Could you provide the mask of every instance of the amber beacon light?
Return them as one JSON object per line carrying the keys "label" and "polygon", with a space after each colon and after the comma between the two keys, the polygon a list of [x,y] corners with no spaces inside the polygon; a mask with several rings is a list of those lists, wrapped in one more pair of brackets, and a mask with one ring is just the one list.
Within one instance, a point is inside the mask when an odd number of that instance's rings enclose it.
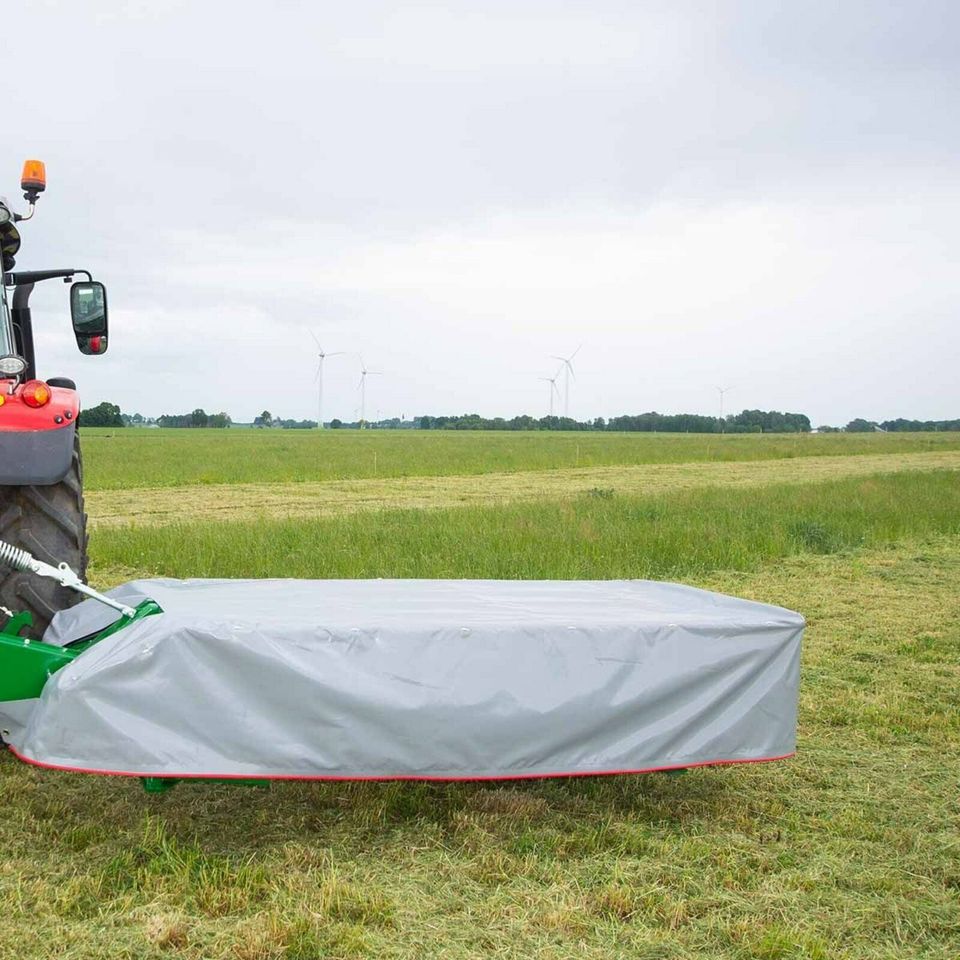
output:
{"label": "amber beacon light", "polygon": [[39,160],[25,160],[23,167],[21,181],[21,187],[24,191],[24,197],[31,203],[35,202],[39,194],[45,190],[46,182],[45,164]]}

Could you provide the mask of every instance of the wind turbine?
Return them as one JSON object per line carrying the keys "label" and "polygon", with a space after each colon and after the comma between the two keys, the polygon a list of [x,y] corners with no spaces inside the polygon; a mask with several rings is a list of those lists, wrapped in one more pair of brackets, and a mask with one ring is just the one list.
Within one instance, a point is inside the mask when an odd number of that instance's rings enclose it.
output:
{"label": "wind turbine", "polygon": [[548,382],[550,385],[550,393],[549,404],[550,416],[554,417],[554,395],[560,393],[555,383],[559,376],[559,371],[552,377],[538,377],[539,380]]}
{"label": "wind turbine", "polygon": [[362,355],[358,354],[360,360],[361,372],[359,387],[361,396],[360,417],[360,429],[366,429],[365,413],[366,385],[366,379],[368,375],[380,375],[381,371],[368,370],[365,365]]}
{"label": "wind turbine", "polygon": [[719,394],[720,410],[720,419],[721,433],[725,432],[724,429],[725,425],[724,416],[724,394],[729,391],[732,387],[725,387],[715,386]]}
{"label": "wind turbine", "polygon": [[552,359],[557,359],[561,361],[562,365],[560,369],[564,372],[564,417],[569,417],[569,389],[571,376],[575,377],[572,365],[572,361],[582,347],[582,343],[569,357],[565,357],[552,355]]}
{"label": "wind turbine", "polygon": [[315,377],[315,381],[318,386],[318,429],[323,430],[323,385],[324,361],[326,357],[330,356],[343,355],[343,351],[334,352],[328,353],[324,351],[315,333],[310,331],[318,350],[318,365]]}

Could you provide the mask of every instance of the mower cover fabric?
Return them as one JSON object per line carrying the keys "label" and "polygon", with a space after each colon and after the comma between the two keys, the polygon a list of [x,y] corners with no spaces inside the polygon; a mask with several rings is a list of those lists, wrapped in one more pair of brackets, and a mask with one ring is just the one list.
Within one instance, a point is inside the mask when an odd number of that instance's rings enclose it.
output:
{"label": "mower cover fabric", "polygon": [[[110,593],[130,605],[151,597],[164,609],[108,636],[51,677],[38,700],[0,705],[4,738],[22,759],[42,765],[91,772],[163,777],[492,779],[629,772],[780,758],[794,753],[802,617],[787,610],[679,585],[647,581],[139,580]],[[100,629],[116,617],[96,601],[86,601],[56,616],[44,639],[62,645]]]}

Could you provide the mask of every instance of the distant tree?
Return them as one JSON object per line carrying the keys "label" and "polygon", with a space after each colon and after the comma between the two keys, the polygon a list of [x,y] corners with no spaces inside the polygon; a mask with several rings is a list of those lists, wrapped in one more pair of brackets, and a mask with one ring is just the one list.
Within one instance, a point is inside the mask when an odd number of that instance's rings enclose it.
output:
{"label": "distant tree", "polygon": [[836,433],[841,432],[840,428],[834,426],[826,425],[821,425],[817,427],[817,432],[822,434],[829,433]]}
{"label": "distant tree", "polygon": [[960,419],[935,421],[928,421],[908,420],[901,418],[880,422],[880,426],[883,430],[896,432],[901,431],[955,431],[960,430]]}
{"label": "distant tree", "polygon": [[213,428],[227,428],[231,426],[232,421],[229,415],[225,412],[220,412],[220,413],[208,415],[206,426]]}
{"label": "distant tree", "polygon": [[187,428],[192,426],[192,414],[175,415],[163,414],[156,420],[159,426],[167,428]]}
{"label": "distant tree", "polygon": [[275,418],[272,423],[272,427],[281,427],[284,429],[313,429],[317,427],[317,422],[310,420],[303,420],[283,419]]}
{"label": "distant tree", "polygon": [[866,420],[862,418],[856,418],[848,423],[844,428],[845,432],[874,432],[877,425],[875,422]]}
{"label": "distant tree", "polygon": [[196,408],[190,415],[190,426],[196,428],[206,427],[208,423],[208,416],[204,410],[200,408]]}
{"label": "distant tree", "polygon": [[338,429],[342,428],[343,424],[341,420],[337,418],[333,418],[329,425],[331,429]]}
{"label": "distant tree", "polygon": [[253,425],[256,427],[271,427],[273,424],[273,419],[272,415],[269,411],[265,410],[253,420]]}
{"label": "distant tree", "polygon": [[82,411],[78,420],[83,426],[94,427],[121,427],[125,426],[119,406],[105,401],[94,407]]}
{"label": "distant tree", "polygon": [[782,413],[778,411],[744,410],[739,414],[726,418],[726,424],[725,429],[729,432],[775,432],[779,433],[802,432],[809,432],[811,428],[810,420],[805,414],[789,413]]}

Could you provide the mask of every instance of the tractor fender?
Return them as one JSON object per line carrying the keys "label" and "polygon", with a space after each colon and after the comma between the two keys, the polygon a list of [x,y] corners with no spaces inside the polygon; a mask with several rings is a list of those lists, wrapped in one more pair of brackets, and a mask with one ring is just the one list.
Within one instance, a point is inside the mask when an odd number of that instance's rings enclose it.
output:
{"label": "tractor fender", "polygon": [[2,390],[0,408],[0,486],[49,485],[58,483],[70,473],[79,407],[77,391],[64,387],[50,385],[51,400],[39,408],[30,407],[20,399],[21,387],[11,393]]}
{"label": "tractor fender", "polygon": [[74,444],[75,422],[68,422],[54,429],[25,431],[5,430],[0,429],[0,486],[47,485],[59,483],[70,472]]}

